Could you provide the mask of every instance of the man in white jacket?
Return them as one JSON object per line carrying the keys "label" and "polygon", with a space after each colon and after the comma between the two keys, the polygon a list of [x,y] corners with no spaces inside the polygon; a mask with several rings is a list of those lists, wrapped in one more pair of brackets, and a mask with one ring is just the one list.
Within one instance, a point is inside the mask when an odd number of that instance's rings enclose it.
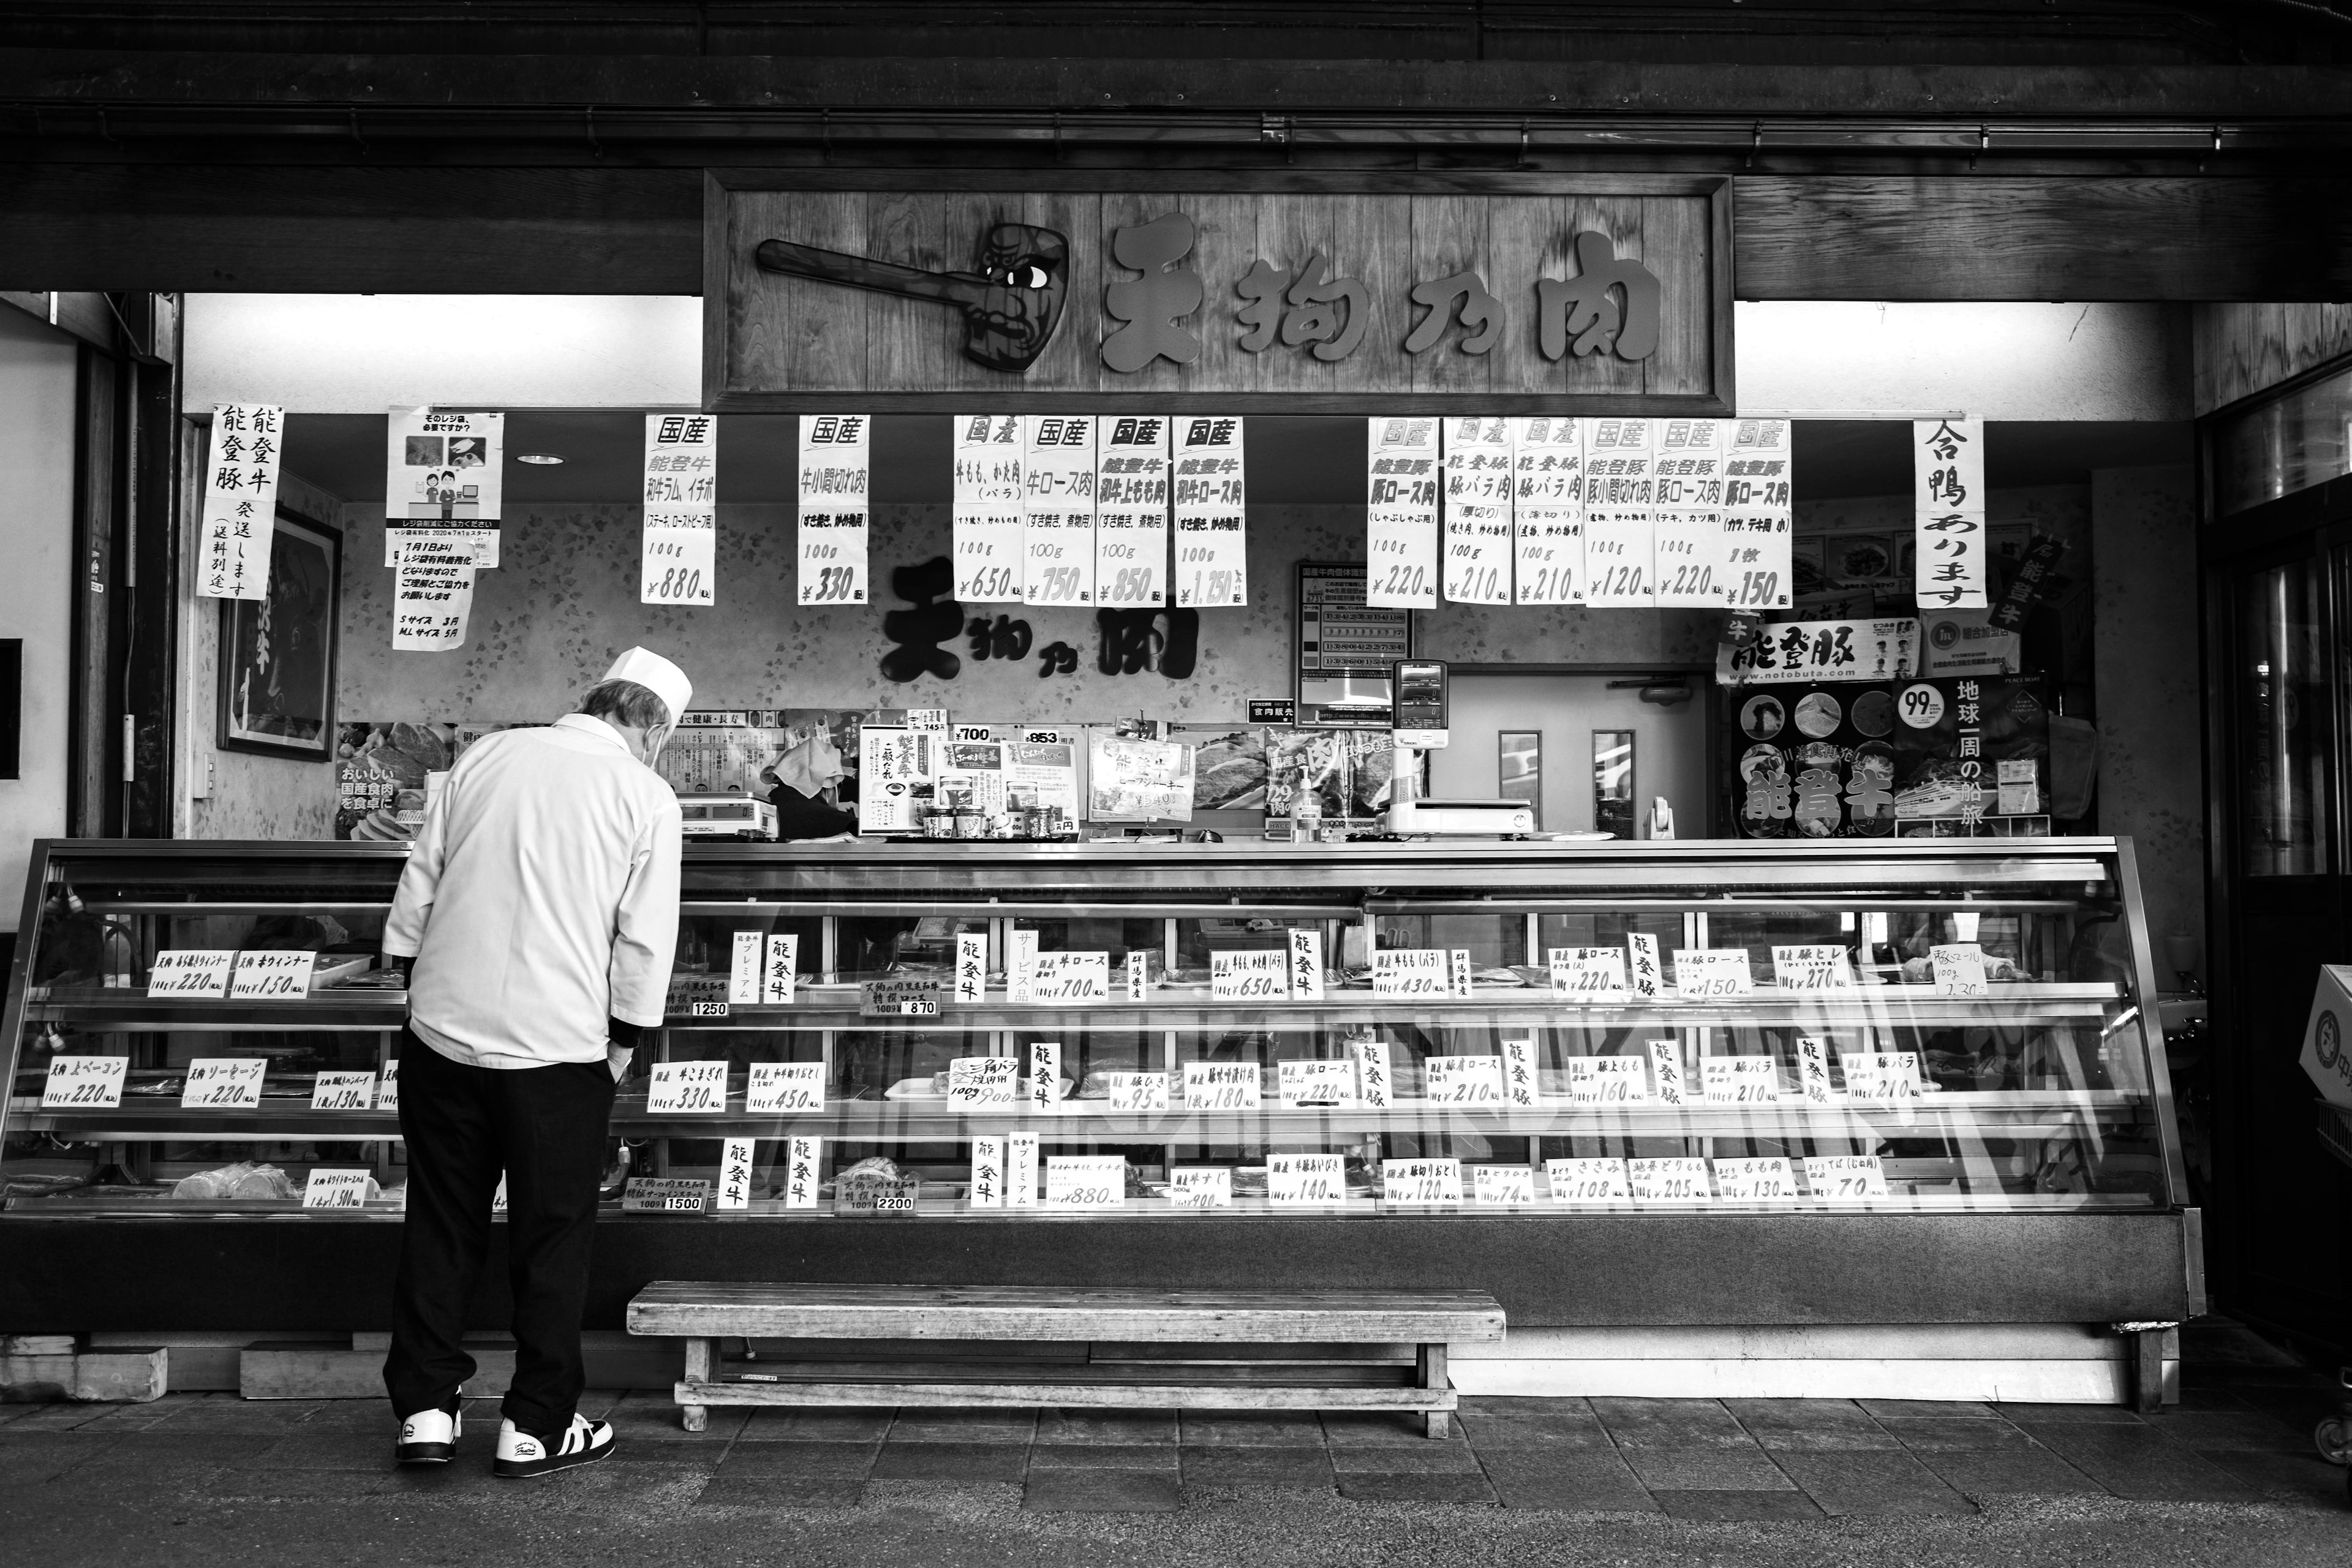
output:
{"label": "man in white jacket", "polygon": [[516,1359],[493,1465],[500,1477],[540,1476],[610,1454],[612,1428],[575,1412],[585,1382],[580,1339],[593,1230],[614,1089],[640,1029],[661,1025],[677,930],[681,816],[675,795],[651,767],[691,696],[691,684],[677,665],[639,647],[623,655],[573,712],[549,727],[496,732],[467,749],[428,808],[384,928],[385,955],[412,960],[409,1026],[401,1033],[400,1116],[410,1175],[385,1383],[400,1424],[399,1463],[446,1463],[457,1436],[460,1388],[477,1365],[461,1346],[468,1303],[489,1245],[493,1198],[503,1175]]}

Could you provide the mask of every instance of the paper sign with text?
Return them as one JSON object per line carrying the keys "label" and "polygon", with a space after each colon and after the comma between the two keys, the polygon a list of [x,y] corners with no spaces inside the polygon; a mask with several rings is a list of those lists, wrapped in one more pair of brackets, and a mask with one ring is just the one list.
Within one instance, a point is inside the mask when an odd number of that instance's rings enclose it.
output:
{"label": "paper sign with text", "polygon": [[1354,1060],[1318,1059],[1282,1060],[1276,1064],[1279,1103],[1285,1109],[1323,1106],[1347,1107],[1355,1103],[1357,1073]]}
{"label": "paper sign with text", "polygon": [[972,1208],[995,1208],[1003,1206],[1004,1188],[1005,1138],[1000,1135],[982,1135],[972,1139],[968,1202]]}
{"label": "paper sign with text", "polygon": [[1471,1197],[1475,1204],[1486,1205],[1519,1205],[1535,1203],[1534,1173],[1529,1166],[1482,1164],[1471,1167]]}
{"label": "paper sign with text", "polygon": [[763,1004],[791,1005],[794,1003],[798,963],[797,933],[772,933],[767,936],[760,999]]}
{"label": "paper sign with text", "polygon": [[301,1206],[306,1209],[359,1209],[364,1206],[373,1174],[366,1169],[333,1169],[315,1166],[310,1171],[304,1188]]}
{"label": "paper sign with text", "polygon": [[181,1109],[224,1110],[257,1110],[268,1061],[261,1058],[194,1058],[187,1066],[181,1100]]}
{"label": "paper sign with text", "polygon": [[[641,604],[709,605],[714,602],[715,577],[717,417],[703,414],[648,414],[645,417],[641,496]],[[802,603],[808,603],[804,571]],[[804,515],[802,525],[805,542],[807,522]]]}
{"label": "paper sign with text", "polygon": [[1876,1155],[1806,1156],[1804,1163],[1806,1184],[1812,1196],[1826,1199],[1853,1199],[1889,1195],[1882,1163]]}
{"label": "paper sign with text", "polygon": [[1436,609],[1439,590],[1440,422],[1436,416],[1379,416],[1368,419],[1366,604],[1371,607]]}
{"label": "paper sign with text", "polygon": [[1047,1205],[1069,1209],[1099,1209],[1125,1207],[1126,1162],[1122,1156],[1056,1156],[1045,1158],[1045,1198]]}
{"label": "paper sign with text", "polygon": [[1370,1109],[1391,1108],[1393,1086],[1387,1044],[1377,1038],[1355,1038],[1349,1042],[1349,1059],[1355,1069],[1357,1104]]}
{"label": "paper sign with text", "polygon": [[399,1061],[395,1058],[385,1063],[381,1072],[376,1094],[375,1108],[380,1111],[397,1111],[399,1108]]}
{"label": "paper sign with text", "polygon": [[1050,1041],[1034,1041],[1029,1047],[1029,1100],[1033,1110],[1053,1110],[1061,1101],[1061,1043]]}
{"label": "paper sign with text", "polygon": [[745,1113],[768,1115],[823,1111],[825,1108],[825,1066],[822,1061],[793,1063],[762,1062],[751,1064],[744,1105]]}
{"label": "paper sign with text", "polygon": [[1583,481],[1583,437],[1580,419],[1553,416],[1513,417],[1511,424],[1514,484],[1511,514],[1514,537],[1516,603],[1525,605],[1580,605],[1584,595]]}
{"label": "paper sign with text", "polygon": [[1443,484],[1444,524],[1444,597],[1452,604],[1507,605],[1513,602],[1513,477],[1511,421],[1503,416],[1448,418],[1444,421]]}
{"label": "paper sign with text", "polygon": [[1655,488],[1652,450],[1654,419],[1584,419],[1586,605],[1594,607],[1648,607],[1657,601],[1654,572]]}
{"label": "paper sign with text", "polygon": [[970,1057],[951,1058],[949,1069],[948,1100],[956,1108],[1011,1107],[1015,1101],[1018,1060],[1011,1057]]}
{"label": "paper sign with text", "polygon": [[723,1060],[657,1063],[651,1067],[646,1108],[648,1113],[719,1114],[727,1110],[727,1062]]}
{"label": "paper sign with text", "polygon": [[1685,1074],[1680,1041],[1674,1039],[1653,1039],[1647,1045],[1654,1097],[1657,1103],[1667,1106],[1681,1106],[1685,1104]]}
{"label": "paper sign with text", "polygon": [[799,421],[797,603],[803,606],[866,604],[869,596],[870,511],[869,489],[871,416],[858,414],[801,415]]}
{"label": "paper sign with text", "polygon": [[1725,1201],[1793,1202],[1799,1196],[1795,1178],[1787,1157],[1717,1158],[1712,1166],[1718,1194]]}
{"label": "paper sign with text", "polygon": [[1025,521],[1023,471],[1024,449],[1020,415],[959,415],[954,416],[952,531],[955,599],[966,605],[1022,602]]}
{"label": "paper sign with text", "polygon": [[200,950],[167,950],[158,952],[145,994],[151,998],[226,998],[236,953],[233,951]]}
{"label": "paper sign with text", "polygon": [[1839,1091],[1832,1086],[1826,1047],[1820,1038],[1800,1036],[1795,1045],[1800,1093],[1808,1103],[1825,1106],[1836,1103],[1840,1097]]}
{"label": "paper sign with text", "polygon": [[1971,943],[1932,946],[1929,953],[1934,991],[1936,995],[1961,998],[1982,998],[1990,995],[1985,958],[1979,946]]}
{"label": "paper sign with text", "polygon": [[238,952],[228,992],[228,1000],[289,1000],[308,997],[310,977],[316,966],[316,954],[307,951],[268,950]]}
{"label": "paper sign with text", "polygon": [[1091,415],[1024,416],[1024,600],[1026,605],[1093,606],[1096,588],[1096,541],[1097,418]]}
{"label": "paper sign with text", "polygon": [[1322,932],[1318,930],[1293,928],[1287,931],[1289,993],[1293,1000],[1323,1001],[1325,977]]}
{"label": "paper sign with text", "polygon": [[1701,1058],[1702,1100],[1706,1104],[1769,1105],[1778,1100],[1778,1062],[1769,1056],[1708,1056]]}
{"label": "paper sign with text", "polygon": [[1629,1000],[1624,954],[1611,947],[1549,948],[1547,956],[1553,993],[1573,1001],[1595,1004],[1622,1004]]}
{"label": "paper sign with text", "polygon": [[1237,1002],[1266,1002],[1288,999],[1290,958],[1286,951],[1269,949],[1252,950],[1214,950],[1211,954],[1213,1000]]}
{"label": "paper sign with text", "polygon": [[1551,1159],[1545,1163],[1551,1199],[1556,1203],[1624,1202],[1633,1197],[1625,1162],[1622,1158],[1589,1158],[1581,1159]]}
{"label": "paper sign with text", "polygon": [[1343,1203],[1347,1196],[1343,1156],[1336,1153],[1269,1153],[1267,1157],[1268,1202],[1275,1206],[1329,1205]]}
{"label": "paper sign with text", "polygon": [[1591,1105],[1626,1105],[1648,1103],[1650,1098],[1645,1060],[1637,1056],[1570,1057],[1566,1060],[1570,1103]]}
{"label": "paper sign with text", "polygon": [[316,1075],[311,1100],[311,1110],[341,1111],[367,1110],[373,1108],[377,1082],[376,1075],[371,1072],[322,1071]]}
{"label": "paper sign with text", "polygon": [[1033,961],[1030,980],[1030,1002],[1045,1005],[1079,1005],[1109,1002],[1109,962],[1108,951],[1082,952],[1039,952]]}
{"label": "paper sign with text", "polygon": [[1709,1202],[1714,1195],[1708,1178],[1706,1160],[1695,1157],[1630,1159],[1627,1171],[1634,1198],[1641,1201]]}
{"label": "paper sign with text", "polygon": [[1378,949],[1373,954],[1373,988],[1375,995],[1405,998],[1444,998],[1453,994],[1452,955],[1444,949]]}
{"label": "paper sign with text", "polygon": [[1918,1068],[1918,1055],[1915,1052],[1839,1052],[1839,1059],[1848,1094],[1856,1099],[1893,1101],[1916,1100],[1923,1093]]}
{"label": "paper sign with text", "polygon": [[51,1058],[44,1083],[41,1104],[43,1110],[91,1110],[119,1109],[128,1068],[128,1058],[88,1055],[61,1055]]}
{"label": "paper sign with text", "polygon": [[1502,1058],[1495,1056],[1430,1056],[1423,1062],[1425,1097],[1431,1104],[1494,1109],[1505,1103]]}
{"label": "paper sign with text", "polygon": [[1634,931],[1627,936],[1628,973],[1632,995],[1642,998],[1654,998],[1662,994],[1663,973],[1657,936]]}
{"label": "paper sign with text", "polygon": [[195,584],[198,596],[226,599],[265,600],[274,534],[276,504],[284,436],[284,409],[279,405],[215,404],[204,481]]}
{"label": "paper sign with text", "polygon": [[1462,1167],[1458,1159],[1385,1159],[1382,1163],[1382,1188],[1387,1202],[1407,1204],[1459,1203],[1463,1200]]}
{"label": "paper sign with text", "polygon": [[1005,1148],[1004,1206],[1011,1208],[1034,1208],[1038,1206],[1041,1148],[1040,1137],[1034,1132],[1014,1132],[1007,1135]]}
{"label": "paper sign with text", "polygon": [[1107,1110],[1116,1114],[1143,1114],[1163,1112],[1169,1110],[1169,1077],[1162,1072],[1109,1072],[1102,1075],[1108,1093]]}
{"label": "paper sign with text", "polygon": [[1537,1043],[1531,1038],[1505,1038],[1501,1042],[1505,1102],[1514,1108],[1536,1108],[1540,1102],[1540,1082],[1537,1057]]}
{"label": "paper sign with text", "polygon": [[1246,511],[1244,495],[1244,420],[1234,416],[1180,416],[1176,421],[1171,503],[1174,523],[1174,601],[1180,608],[1240,607],[1248,603]]}
{"label": "paper sign with text", "polygon": [[757,931],[737,931],[732,934],[728,999],[730,1005],[755,1005],[761,1002],[761,962],[763,933]]}
{"label": "paper sign with text", "polygon": [[784,1207],[788,1209],[818,1207],[820,1200],[820,1178],[823,1139],[815,1136],[797,1136],[785,1140],[784,1158],[781,1170]]}
{"label": "paper sign with text", "polygon": [[751,1197],[755,1161],[756,1141],[751,1138],[727,1138],[722,1143],[715,1205],[721,1210],[747,1210]]}
{"label": "paper sign with text", "polygon": [[1255,1062],[1223,1062],[1187,1061],[1181,1065],[1183,1106],[1191,1110],[1253,1110],[1260,1109],[1262,1087],[1260,1069]]}
{"label": "paper sign with text", "polygon": [[959,931],[956,936],[955,1002],[961,1005],[979,1005],[985,1001],[987,936],[985,932]]}
{"label": "paper sign with text", "polygon": [[1673,955],[1676,994],[1685,1000],[1743,997],[1752,995],[1752,980],[1745,949],[1681,949]]}
{"label": "paper sign with text", "polygon": [[1097,440],[1095,525],[1095,574],[1098,605],[1108,608],[1160,606],[1166,603],[1169,539],[1171,416],[1127,416],[1102,418]]}
{"label": "paper sign with text", "polygon": [[1817,992],[1853,990],[1857,984],[1846,949],[1832,945],[1776,945],[1772,948],[1774,973],[1777,984],[1785,991]]}
{"label": "paper sign with text", "polygon": [[1229,1208],[1233,1205],[1232,1170],[1223,1166],[1175,1167],[1170,1173],[1170,1200],[1172,1206],[1182,1208]]}

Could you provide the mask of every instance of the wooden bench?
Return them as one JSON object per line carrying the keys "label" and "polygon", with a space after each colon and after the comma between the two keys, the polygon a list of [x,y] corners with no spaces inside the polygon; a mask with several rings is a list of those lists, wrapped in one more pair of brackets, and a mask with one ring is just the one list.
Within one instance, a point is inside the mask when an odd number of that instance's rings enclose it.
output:
{"label": "wooden bench", "polygon": [[[1475,1291],[1324,1290],[1205,1291],[1039,1287],[942,1287],[656,1281],[629,1303],[629,1331],[685,1339],[685,1375],[674,1389],[688,1431],[705,1430],[708,1406],[966,1406],[1399,1411],[1421,1414],[1429,1437],[1444,1437],[1458,1400],[1445,1370],[1448,1343],[1495,1343],[1504,1339],[1505,1313],[1492,1297]],[[1133,1347],[1075,1359],[969,1359],[885,1362],[750,1359],[721,1361],[717,1341],[761,1340],[958,1342],[1010,1342]],[[1328,1347],[1321,1355],[1282,1356],[1282,1347]]]}

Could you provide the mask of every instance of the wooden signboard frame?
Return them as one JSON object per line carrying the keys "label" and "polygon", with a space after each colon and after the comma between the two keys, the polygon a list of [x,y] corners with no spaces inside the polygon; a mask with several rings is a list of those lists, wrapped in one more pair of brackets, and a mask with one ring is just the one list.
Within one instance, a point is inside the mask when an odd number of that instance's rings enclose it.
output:
{"label": "wooden signboard frame", "polygon": [[[1727,177],[1486,172],[1267,171],[719,171],[705,176],[705,407],[727,411],[1579,414],[1726,416],[1734,413],[1731,181]],[[982,253],[1051,268],[1059,296],[1051,332],[981,339]],[[1598,315],[1560,305],[1590,265],[1634,264],[1655,279],[1654,343],[1633,343],[1643,306],[1627,289],[1601,294]],[[1176,212],[1188,222],[1155,229],[1153,242],[1178,256],[1150,269],[1118,264],[1116,250],[1144,251],[1137,231]],[[1475,275],[1500,320],[1482,330],[1469,296],[1446,296],[1434,285]],[[1154,290],[1139,313],[1134,284],[1168,272],[1191,272],[1201,295],[1189,310],[1181,284]],[[1156,353],[1130,370],[1109,363],[1148,345],[1197,345],[1187,363]],[[1416,353],[1406,344],[1434,313],[1446,326]],[[1484,353],[1464,348],[1491,330]]]}

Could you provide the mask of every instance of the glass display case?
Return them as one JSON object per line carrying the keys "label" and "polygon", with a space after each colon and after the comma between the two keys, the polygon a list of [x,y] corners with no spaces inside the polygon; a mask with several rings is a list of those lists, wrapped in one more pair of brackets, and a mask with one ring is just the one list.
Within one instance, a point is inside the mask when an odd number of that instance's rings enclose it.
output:
{"label": "glass display case", "polygon": [[[669,1015],[621,1086],[606,1197],[619,1220],[693,1213],[725,1226],[1126,1219],[1475,1217],[1541,1224],[1630,1214],[2175,1210],[2185,1191],[2129,847],[2101,839],[1835,843],[689,846]],[[405,1168],[393,1108],[404,994],[376,949],[404,853],[398,845],[47,843],[37,854],[6,1010],[5,1217],[264,1215],[310,1222],[398,1220]]]}

